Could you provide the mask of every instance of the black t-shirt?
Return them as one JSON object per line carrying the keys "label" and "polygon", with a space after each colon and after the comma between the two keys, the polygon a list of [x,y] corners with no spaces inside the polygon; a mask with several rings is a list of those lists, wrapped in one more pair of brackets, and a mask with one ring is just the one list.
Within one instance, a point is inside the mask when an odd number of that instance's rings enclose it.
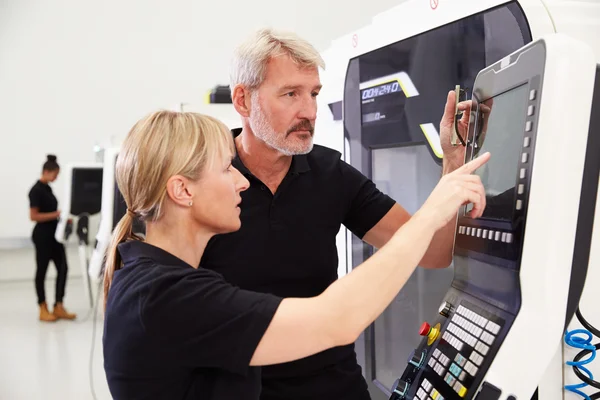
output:
{"label": "black t-shirt", "polygon": [[[58,203],[56,198],[53,194],[52,190],[50,186],[38,180],[34,186],[30,189],[29,196],[30,208],[38,208],[39,212],[44,213],[55,212],[58,208]],[[38,222],[34,231],[51,235],[54,235],[58,223],[58,219],[44,222]]]}
{"label": "black t-shirt", "polygon": [[[222,274],[226,281],[245,289],[287,297],[310,297],[318,295],[337,279],[338,257],[335,237],[343,224],[361,239],[391,208],[396,202],[378,190],[374,183],[341,159],[341,153],[316,144],[310,154],[294,156],[288,172],[274,196],[260,180],[253,176],[237,156],[232,164],[250,180],[250,188],[241,193],[241,229],[236,232],[213,237],[207,246],[201,264]],[[342,396],[348,400],[359,398],[356,393],[365,385],[357,364],[353,345],[334,348],[297,361],[262,368],[263,399],[303,399]]]}
{"label": "black t-shirt", "polygon": [[220,274],[201,268],[196,269],[166,251],[142,242],[132,241],[118,245],[125,266],[116,272],[108,295],[103,338],[104,366],[110,391],[114,399],[163,399],[168,400],[187,399],[258,399],[260,391],[260,369],[248,366],[256,348],[282,300],[274,295],[255,293],[239,289],[225,282]]}

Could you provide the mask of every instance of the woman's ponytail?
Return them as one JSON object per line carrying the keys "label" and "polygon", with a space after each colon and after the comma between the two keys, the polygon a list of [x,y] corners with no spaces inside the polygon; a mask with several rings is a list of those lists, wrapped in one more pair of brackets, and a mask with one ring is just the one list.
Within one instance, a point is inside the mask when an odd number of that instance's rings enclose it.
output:
{"label": "woman's ponytail", "polygon": [[116,226],[112,234],[111,240],[107,250],[104,274],[104,308],[106,308],[106,303],[109,291],[113,278],[115,272],[122,268],[122,262],[120,254],[118,250],[118,245],[130,239],[139,239],[132,233],[133,227],[134,215],[129,209]]}

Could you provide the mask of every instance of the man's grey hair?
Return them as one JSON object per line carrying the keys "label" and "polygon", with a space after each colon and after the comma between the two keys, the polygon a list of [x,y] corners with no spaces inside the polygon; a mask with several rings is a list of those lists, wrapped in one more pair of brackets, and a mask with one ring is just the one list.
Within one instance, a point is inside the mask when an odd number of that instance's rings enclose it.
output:
{"label": "man's grey hair", "polygon": [[232,91],[236,85],[241,84],[251,91],[258,88],[265,79],[267,64],[271,58],[283,55],[289,55],[294,62],[300,67],[320,67],[325,70],[325,63],[319,53],[311,44],[294,33],[285,31],[278,31],[268,28],[257,30],[234,50],[230,73],[230,87]]}

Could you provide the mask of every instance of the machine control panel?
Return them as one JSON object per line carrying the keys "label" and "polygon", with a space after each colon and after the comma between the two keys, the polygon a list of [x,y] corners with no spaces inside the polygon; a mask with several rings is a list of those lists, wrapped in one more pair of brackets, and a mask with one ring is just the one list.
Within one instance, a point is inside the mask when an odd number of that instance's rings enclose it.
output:
{"label": "machine control panel", "polygon": [[411,356],[408,367],[394,385],[391,400],[409,399],[422,400],[443,400],[472,399],[501,343],[512,320],[512,316],[500,310],[493,312],[481,301],[452,288],[440,306],[438,318],[430,323],[425,321],[415,334],[423,336],[422,342]]}

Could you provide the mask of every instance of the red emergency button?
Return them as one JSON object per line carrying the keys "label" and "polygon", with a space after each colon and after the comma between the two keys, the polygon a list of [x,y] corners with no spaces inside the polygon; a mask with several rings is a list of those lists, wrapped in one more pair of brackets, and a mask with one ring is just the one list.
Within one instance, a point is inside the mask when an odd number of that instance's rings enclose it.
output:
{"label": "red emergency button", "polygon": [[421,326],[420,330],[419,331],[419,335],[423,336],[427,336],[429,333],[431,329],[431,326],[426,322],[424,322]]}
{"label": "red emergency button", "polygon": [[430,345],[439,337],[440,331],[440,325],[439,323],[432,327],[426,322],[424,322],[421,326],[420,330],[419,331],[419,335],[424,336],[428,337],[427,338],[428,345]]}

